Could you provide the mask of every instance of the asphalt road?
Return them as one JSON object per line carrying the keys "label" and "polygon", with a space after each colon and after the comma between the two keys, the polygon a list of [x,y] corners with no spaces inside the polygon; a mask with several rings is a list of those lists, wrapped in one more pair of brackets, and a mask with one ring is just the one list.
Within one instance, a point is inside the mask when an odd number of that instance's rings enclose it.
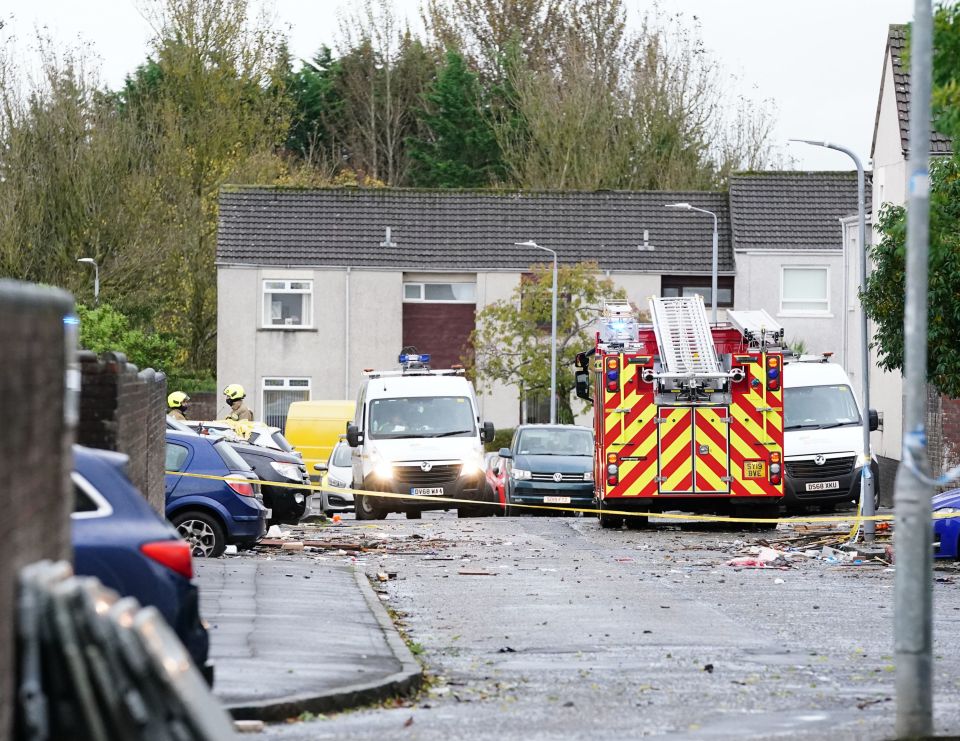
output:
{"label": "asphalt road", "polygon": [[[370,556],[363,566],[369,573],[390,572],[397,576],[380,585],[433,679],[429,691],[396,706],[359,710],[312,721],[270,726],[265,735],[286,739],[478,739],[624,739],[646,737],[728,739],[885,739],[893,736],[892,573],[881,565],[848,566],[808,560],[787,569],[737,569],[725,564],[743,545],[774,536],[705,526],[663,527],[648,531],[602,531],[594,519],[530,517],[462,520],[431,512],[420,522],[391,518],[370,529],[346,522],[344,530],[388,537],[423,535],[423,549],[401,555]],[[939,736],[960,736],[960,573],[940,570],[935,588],[936,729]]]}

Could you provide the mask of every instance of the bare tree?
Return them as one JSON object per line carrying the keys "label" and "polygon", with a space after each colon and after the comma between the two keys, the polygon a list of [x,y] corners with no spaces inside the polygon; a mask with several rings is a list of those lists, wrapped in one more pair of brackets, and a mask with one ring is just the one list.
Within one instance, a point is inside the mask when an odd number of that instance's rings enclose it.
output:
{"label": "bare tree", "polygon": [[353,14],[341,18],[341,83],[343,87],[344,107],[343,134],[349,158],[349,168],[390,185],[403,185],[407,180],[411,164],[406,152],[406,139],[416,131],[418,110],[425,89],[435,72],[435,61],[409,29],[398,24],[389,0],[366,0]]}

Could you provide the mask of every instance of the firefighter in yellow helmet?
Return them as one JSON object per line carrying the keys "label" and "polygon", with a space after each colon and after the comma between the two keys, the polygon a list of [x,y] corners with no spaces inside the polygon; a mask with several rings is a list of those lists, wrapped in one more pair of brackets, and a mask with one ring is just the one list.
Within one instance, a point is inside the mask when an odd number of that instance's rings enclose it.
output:
{"label": "firefighter in yellow helmet", "polygon": [[253,411],[244,404],[245,394],[245,390],[240,384],[231,384],[224,388],[223,392],[226,398],[226,401],[231,410],[224,419],[236,421],[254,421]]}
{"label": "firefighter in yellow helmet", "polygon": [[175,391],[168,395],[167,399],[168,405],[168,416],[176,420],[183,421],[187,419],[186,414],[190,398],[186,393],[179,391]]}

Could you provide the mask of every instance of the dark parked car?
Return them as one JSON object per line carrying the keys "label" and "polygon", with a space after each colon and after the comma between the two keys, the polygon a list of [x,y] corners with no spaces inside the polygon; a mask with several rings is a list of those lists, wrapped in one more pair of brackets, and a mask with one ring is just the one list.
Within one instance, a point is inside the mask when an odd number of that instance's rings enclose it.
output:
{"label": "dark parked car", "polygon": [[167,474],[165,478],[166,488],[166,516],[177,528],[182,537],[192,546],[194,556],[215,557],[221,555],[228,543],[243,547],[250,547],[265,534],[270,513],[263,503],[259,481],[253,470],[225,439],[200,436],[191,431],[181,432],[168,429],[166,433],[166,471],[230,478],[226,481]]}
{"label": "dark parked car", "polygon": [[570,425],[521,425],[516,429],[510,448],[502,448],[498,453],[502,465],[506,465],[506,493],[507,515],[538,512],[533,509],[513,506],[517,504],[582,507],[591,507],[594,495],[593,472],[594,443],[592,429]]}
{"label": "dark parked car", "polygon": [[74,508],[71,525],[75,573],[83,575],[95,576],[106,586],[125,596],[135,597],[141,604],[156,607],[176,633],[207,680],[212,684],[213,668],[208,659],[209,638],[198,611],[198,591],[193,581],[193,566],[190,546],[181,539],[175,529],[155,512],[128,479],[125,472],[127,457],[117,453],[89,449],[77,446],[74,450]]}
{"label": "dark parked car", "polygon": [[[260,486],[265,506],[272,512],[267,523],[297,524],[304,514],[311,491],[309,487],[311,482],[302,459],[299,455],[284,452],[252,444],[232,442],[229,444],[254,471],[261,481]],[[305,488],[301,489],[290,486],[273,486],[270,482],[285,484],[302,484]]]}

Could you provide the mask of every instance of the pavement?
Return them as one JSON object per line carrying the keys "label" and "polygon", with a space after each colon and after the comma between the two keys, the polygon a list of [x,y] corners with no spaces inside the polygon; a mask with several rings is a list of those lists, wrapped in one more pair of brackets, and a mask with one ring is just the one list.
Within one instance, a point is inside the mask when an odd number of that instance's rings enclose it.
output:
{"label": "pavement", "polygon": [[196,576],[200,588],[201,614],[208,623],[211,644],[210,655],[215,664],[214,692],[236,719],[278,721],[308,713],[319,714],[356,707],[413,691],[420,686],[422,671],[363,573],[349,565],[281,556],[243,555],[232,558],[194,560]]}

